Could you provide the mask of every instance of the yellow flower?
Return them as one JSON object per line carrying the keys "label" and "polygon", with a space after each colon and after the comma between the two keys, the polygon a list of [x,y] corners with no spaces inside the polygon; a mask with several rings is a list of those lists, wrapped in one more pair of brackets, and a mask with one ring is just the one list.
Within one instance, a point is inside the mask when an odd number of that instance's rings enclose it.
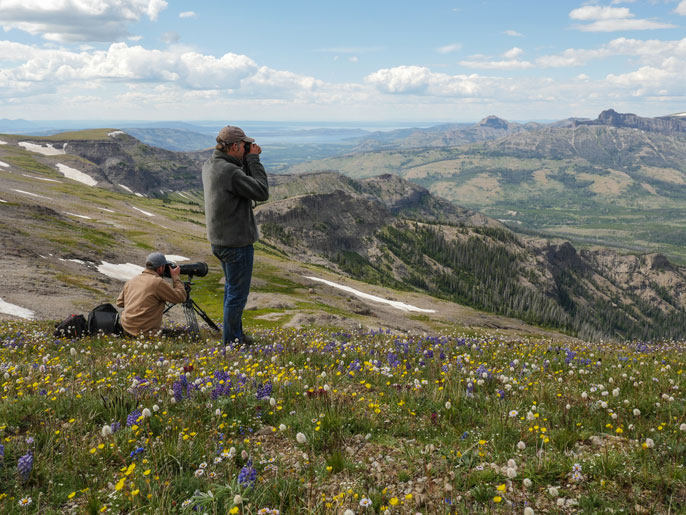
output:
{"label": "yellow flower", "polygon": [[405,495],[405,499],[410,500],[413,498],[412,494],[410,493]]}
{"label": "yellow flower", "polygon": [[233,515],[233,514],[237,514],[239,512],[239,508],[236,506],[235,506],[228,512]]}
{"label": "yellow flower", "polygon": [[396,497],[392,497],[389,502],[391,506],[396,506],[398,503],[399,502],[397,498]]}
{"label": "yellow flower", "polygon": [[495,496],[493,499],[494,502],[496,503],[500,503],[502,501],[502,497],[498,496]]}
{"label": "yellow flower", "polygon": [[144,471],[143,475],[146,476],[148,476],[151,472],[151,470],[150,469],[146,469],[148,470]]}
{"label": "yellow flower", "polygon": [[133,496],[134,496],[138,495],[139,491],[139,489],[137,489],[131,492],[132,497]]}
{"label": "yellow flower", "polygon": [[125,481],[125,478],[122,478],[116,483],[115,488],[116,491],[119,491],[123,489]]}
{"label": "yellow flower", "polygon": [[74,492],[70,493],[68,496],[69,499],[72,499],[76,494],[75,490]]}
{"label": "yellow flower", "polygon": [[497,488],[498,491],[505,492],[506,490],[506,484],[500,484],[502,485],[498,485]]}

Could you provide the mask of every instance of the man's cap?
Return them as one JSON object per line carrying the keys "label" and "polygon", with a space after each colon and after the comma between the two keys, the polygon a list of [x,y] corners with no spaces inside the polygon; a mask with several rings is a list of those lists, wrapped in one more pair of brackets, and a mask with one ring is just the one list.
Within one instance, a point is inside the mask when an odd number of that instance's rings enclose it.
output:
{"label": "man's cap", "polygon": [[163,253],[158,252],[150,253],[146,259],[146,268],[151,268],[155,269],[161,266],[165,266],[169,263]]}
{"label": "man's cap", "polygon": [[217,139],[218,142],[222,142],[226,144],[232,144],[241,141],[252,143],[255,139],[247,137],[243,130],[238,127],[229,125],[220,130]]}

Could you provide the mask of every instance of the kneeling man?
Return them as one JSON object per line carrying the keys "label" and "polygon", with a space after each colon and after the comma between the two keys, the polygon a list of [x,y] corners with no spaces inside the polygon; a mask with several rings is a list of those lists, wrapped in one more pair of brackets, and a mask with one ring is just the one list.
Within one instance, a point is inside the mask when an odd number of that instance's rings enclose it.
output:
{"label": "kneeling man", "polygon": [[[126,282],[117,300],[117,306],[124,308],[121,318],[121,324],[126,333],[133,336],[155,334],[161,330],[163,314],[166,302],[179,303],[186,301],[187,294],[183,283],[180,278],[180,270],[178,266],[170,269],[173,286],[163,279],[165,268],[169,263],[161,252],[153,252],[147,257],[145,268],[141,274]],[[167,330],[162,330],[162,334],[167,334]]]}

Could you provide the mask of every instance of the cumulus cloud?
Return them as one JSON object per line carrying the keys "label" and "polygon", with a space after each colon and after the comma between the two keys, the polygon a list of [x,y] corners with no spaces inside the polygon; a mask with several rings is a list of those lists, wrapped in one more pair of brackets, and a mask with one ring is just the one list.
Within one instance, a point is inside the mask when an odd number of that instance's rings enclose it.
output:
{"label": "cumulus cloud", "polygon": [[196,17],[196,13],[192,11],[184,11],[186,12],[182,12],[179,14],[179,18],[192,18]]}
{"label": "cumulus cloud", "polygon": [[686,16],[686,0],[682,0],[677,6],[674,11],[677,14],[684,16]]}
{"label": "cumulus cloud", "polygon": [[588,32],[608,32],[626,30],[646,30],[674,28],[674,25],[645,19],[636,19],[629,8],[592,5],[587,5],[573,10],[568,14],[571,19],[589,23],[575,26],[580,30]]}
{"label": "cumulus cloud", "polygon": [[47,40],[59,42],[110,41],[121,40],[129,35],[126,27],[145,16],[154,21],[167,6],[167,2],[162,0],[4,0],[0,4],[0,23],[5,30],[16,29],[35,35],[39,35]]}
{"label": "cumulus cloud", "polygon": [[432,72],[429,68],[416,66],[399,66],[394,68],[382,69],[367,76],[364,81],[374,86],[381,92],[395,94],[407,94],[449,96],[465,97],[479,95],[489,86],[489,79],[483,78],[476,75],[451,75]]}
{"label": "cumulus cloud", "polygon": [[504,33],[505,34],[509,36],[516,37],[522,37],[524,36],[520,33],[514,30],[505,30]]}
{"label": "cumulus cloud", "polygon": [[437,48],[436,51],[441,54],[447,54],[452,53],[458,51],[463,47],[460,43],[455,43],[447,45]]}
{"label": "cumulus cloud", "polygon": [[502,54],[507,59],[514,59],[516,58],[523,53],[523,52],[522,48],[514,47]]}

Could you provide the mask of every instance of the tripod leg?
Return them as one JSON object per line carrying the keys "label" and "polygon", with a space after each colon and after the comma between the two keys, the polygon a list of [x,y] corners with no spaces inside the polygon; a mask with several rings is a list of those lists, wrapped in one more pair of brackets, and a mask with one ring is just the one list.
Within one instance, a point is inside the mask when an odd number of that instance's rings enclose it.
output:
{"label": "tripod leg", "polygon": [[195,311],[207,324],[211,328],[217,331],[220,331],[219,327],[215,324],[212,320],[198,305],[195,301],[191,299],[191,302]]}
{"label": "tripod leg", "polygon": [[184,302],[183,307],[187,322],[191,333],[196,340],[200,337],[200,331],[198,323],[192,303]]}

